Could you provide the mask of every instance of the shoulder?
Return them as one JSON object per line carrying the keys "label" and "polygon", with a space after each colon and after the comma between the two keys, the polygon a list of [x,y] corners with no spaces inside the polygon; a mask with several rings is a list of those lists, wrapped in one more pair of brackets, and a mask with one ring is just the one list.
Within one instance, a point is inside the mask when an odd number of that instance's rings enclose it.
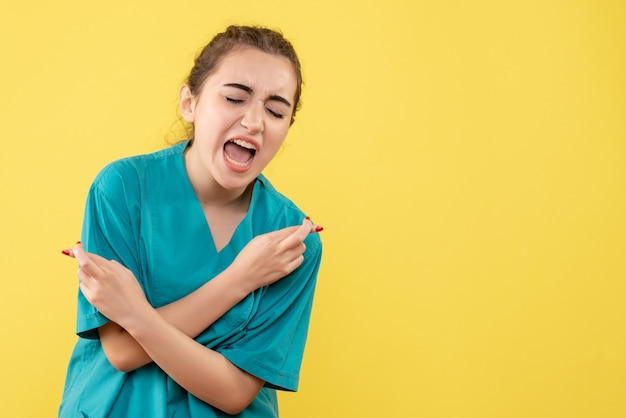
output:
{"label": "shoulder", "polygon": [[182,158],[182,153],[184,150],[186,143],[180,143],[170,147],[151,153],[122,158],[107,164],[96,176],[92,184],[91,188],[107,193],[117,194],[121,192],[135,191],[141,188],[148,174],[175,162],[177,158]]}
{"label": "shoulder", "polygon": [[[257,178],[258,186],[258,192],[254,199],[255,201],[255,216],[261,216],[267,219],[267,231],[301,224],[307,214],[300,209],[292,200],[277,190],[265,176],[261,175]],[[307,251],[312,250],[310,251],[321,252],[321,242],[319,234],[310,234],[305,241],[307,245]]]}
{"label": "shoulder", "polygon": [[278,211],[285,211],[291,214],[299,216],[303,214],[302,210],[290,199],[278,191],[266,177],[262,174],[257,177],[259,192],[259,194],[264,203]]}

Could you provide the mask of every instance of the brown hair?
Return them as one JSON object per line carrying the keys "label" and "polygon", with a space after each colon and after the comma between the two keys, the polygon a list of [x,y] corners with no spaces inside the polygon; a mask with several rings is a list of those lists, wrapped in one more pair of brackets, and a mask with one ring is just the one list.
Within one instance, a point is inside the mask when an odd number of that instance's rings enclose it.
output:
{"label": "brown hair", "polygon": [[269,54],[285,57],[291,62],[296,78],[297,85],[294,97],[294,106],[290,124],[294,123],[296,111],[301,107],[300,98],[303,81],[300,62],[291,43],[278,31],[263,27],[253,26],[239,26],[231,25],[223,32],[216,35],[202,50],[195,60],[194,65],[186,81],[193,95],[198,95],[204,82],[211,73],[215,71],[221,60],[236,48],[248,46],[256,48]]}

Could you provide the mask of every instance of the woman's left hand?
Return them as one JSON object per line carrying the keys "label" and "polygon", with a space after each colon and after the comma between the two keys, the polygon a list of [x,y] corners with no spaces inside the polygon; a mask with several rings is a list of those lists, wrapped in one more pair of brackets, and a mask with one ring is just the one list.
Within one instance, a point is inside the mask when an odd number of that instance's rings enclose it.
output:
{"label": "woman's left hand", "polygon": [[80,267],[77,274],[80,280],[80,289],[87,300],[99,310],[107,318],[123,327],[126,322],[132,320],[141,309],[151,308],[142,289],[133,273],[127,268],[115,261],[108,260],[95,254],[86,252],[79,242],[71,251],[66,250],[68,255],[73,256],[78,262]]}

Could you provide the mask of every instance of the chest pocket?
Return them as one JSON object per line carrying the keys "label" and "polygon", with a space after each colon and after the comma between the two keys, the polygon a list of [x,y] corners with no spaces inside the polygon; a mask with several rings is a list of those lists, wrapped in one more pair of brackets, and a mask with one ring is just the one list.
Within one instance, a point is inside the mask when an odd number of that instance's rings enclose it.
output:
{"label": "chest pocket", "polygon": [[212,349],[226,346],[231,343],[235,342],[245,334],[245,328],[256,312],[260,298],[260,291],[257,290],[249,295],[222,316],[196,338],[196,341]]}

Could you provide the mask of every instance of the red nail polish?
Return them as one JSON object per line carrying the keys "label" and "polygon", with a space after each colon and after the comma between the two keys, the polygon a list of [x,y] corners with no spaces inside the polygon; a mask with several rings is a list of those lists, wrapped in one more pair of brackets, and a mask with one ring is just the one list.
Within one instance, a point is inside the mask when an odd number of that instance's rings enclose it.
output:
{"label": "red nail polish", "polygon": [[307,215],[305,219],[307,220],[310,220],[310,217],[308,216]]}
{"label": "red nail polish", "polygon": [[77,241],[76,244],[79,245],[77,244],[82,244],[82,242],[81,241]]}
{"label": "red nail polish", "polygon": [[324,230],[325,229],[321,226],[316,226],[315,228],[315,232],[320,232]]}
{"label": "red nail polish", "polygon": [[62,250],[61,253],[67,256],[70,256],[71,255],[69,250],[65,249],[67,250]]}

